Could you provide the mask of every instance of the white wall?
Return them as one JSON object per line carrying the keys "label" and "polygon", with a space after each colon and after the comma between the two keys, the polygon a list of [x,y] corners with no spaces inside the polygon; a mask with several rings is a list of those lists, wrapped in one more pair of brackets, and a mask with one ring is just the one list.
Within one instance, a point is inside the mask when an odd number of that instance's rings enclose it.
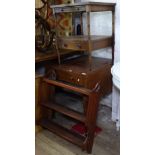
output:
{"label": "white wall", "polygon": [[120,61],[120,0],[117,0],[116,3],[117,3],[116,6],[115,15],[116,13],[115,20],[115,58],[114,62],[116,63],[116,62]]}

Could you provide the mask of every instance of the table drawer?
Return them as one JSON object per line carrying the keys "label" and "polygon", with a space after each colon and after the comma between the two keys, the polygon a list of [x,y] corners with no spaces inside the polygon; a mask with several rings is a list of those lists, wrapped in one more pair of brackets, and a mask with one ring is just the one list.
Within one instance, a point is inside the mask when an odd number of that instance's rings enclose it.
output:
{"label": "table drawer", "polygon": [[75,6],[73,7],[62,7],[54,8],[55,13],[60,13],[63,12],[61,13],[66,12],[79,12],[87,10],[86,9],[86,7],[84,6]]}
{"label": "table drawer", "polygon": [[86,84],[86,76],[81,74],[75,73],[73,73],[69,71],[64,71],[60,70],[62,71],[55,71],[56,73],[57,80],[59,80],[71,83],[72,84],[82,86],[84,87]]}
{"label": "table drawer", "polygon": [[89,49],[88,48],[88,43],[86,42],[82,42],[78,41],[80,42],[70,41],[59,40],[59,48],[62,49],[76,50],[80,50],[78,51],[82,50],[81,51]]}

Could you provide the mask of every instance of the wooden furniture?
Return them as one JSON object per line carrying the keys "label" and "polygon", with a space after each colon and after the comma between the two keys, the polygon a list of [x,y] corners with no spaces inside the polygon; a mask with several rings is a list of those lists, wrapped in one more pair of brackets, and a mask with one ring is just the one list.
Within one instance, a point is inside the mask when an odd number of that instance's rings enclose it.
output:
{"label": "wooden furniture", "polygon": [[[92,57],[92,61],[91,70],[90,69],[89,62],[89,58],[86,56],[81,56],[78,58],[67,61],[60,65],[56,64],[52,65],[47,75],[50,79],[55,80],[61,81],[66,83],[71,84],[78,87],[83,87],[92,90],[98,82],[100,85],[99,98],[108,94],[112,91],[112,78],[110,70],[111,70],[112,65],[111,60],[103,58],[98,58]],[[87,97],[83,96],[84,102],[83,100],[83,105],[84,111],[86,114],[88,104],[88,100]]]}
{"label": "wooden furniture", "polygon": [[[58,47],[60,49],[66,49],[83,50],[88,52],[90,61],[91,63],[91,52],[94,50],[111,46],[113,48],[112,53],[112,63],[114,59],[114,27],[115,9],[115,3],[109,3],[91,2],[86,2],[84,3],[79,3],[71,4],[65,5],[67,4],[59,5],[52,5],[51,8],[53,8],[53,12],[55,17],[56,23],[56,28],[58,23],[57,14],[62,13],[80,13],[81,17],[81,27],[83,24],[82,19],[83,13],[86,13],[87,17],[86,19],[87,21],[87,35],[85,36],[83,32],[82,32],[82,36],[72,36],[66,37],[58,36],[57,32],[56,35],[57,33]],[[92,36],[90,30],[90,13],[93,12],[100,12],[103,11],[111,11],[112,13],[112,36]],[[83,31],[83,27],[82,28]]]}
{"label": "wooden furniture", "polygon": [[92,57],[92,68],[90,72],[89,67],[89,58],[86,56],[81,56],[78,58],[67,61],[62,64],[58,65],[56,64],[52,65],[50,71],[49,69],[49,73],[54,74],[56,74],[52,76],[57,80],[69,83],[70,84],[77,86],[80,86],[88,89],[92,89],[94,88],[96,84],[100,82],[100,88],[101,86],[100,92],[102,96],[104,96],[108,94],[112,91],[112,78],[110,70],[112,65],[111,60],[103,58]]}
{"label": "wooden furniture", "polygon": [[[58,33],[56,31],[56,49],[58,54],[62,50],[75,50],[87,52],[89,56],[84,56],[76,59],[70,60],[60,65],[60,59],[61,55],[59,54],[59,65],[52,65],[48,72],[46,76],[43,80],[41,85],[40,92],[41,99],[40,104],[42,107],[42,118],[38,122],[39,125],[49,130],[71,142],[78,145],[89,153],[91,153],[93,144],[96,124],[96,120],[99,101],[101,94],[105,95],[111,92],[112,84],[112,80],[110,70],[113,62],[114,54],[114,17],[115,3],[100,3],[88,2],[84,3],[61,5],[56,5],[51,7],[55,16],[56,24],[58,24],[57,17],[57,13],[62,13],[73,12],[71,13],[80,12],[81,14],[81,20],[82,18],[82,15],[85,11],[87,15],[87,27],[88,33],[86,36],[82,35],[78,36],[58,36]],[[99,11],[112,11],[113,30],[112,36],[92,36],[90,33],[90,12],[97,12]],[[83,96],[84,102],[84,113],[80,113],[72,110],[56,103],[55,98],[54,100],[55,87],[59,87],[73,92],[78,93]],[[56,111],[74,119],[84,123],[87,129],[87,132],[85,136],[82,136],[61,126],[57,124],[52,121],[54,111]],[[92,58],[90,53],[94,50],[106,47],[110,46],[113,48],[112,53],[112,61],[107,59],[99,58]],[[81,21],[82,26],[82,20]]]}
{"label": "wooden furniture", "polygon": [[[44,78],[42,82],[42,87],[44,87],[48,85],[61,87],[77,93],[77,92],[83,95],[88,97],[88,103],[87,112],[83,114],[72,110],[68,108],[61,106],[54,101],[55,100],[50,101],[46,98],[42,98],[42,100],[40,104],[44,107],[46,111],[44,111],[44,117],[38,121],[38,124],[47,129],[67,140],[79,146],[84,150],[87,150],[88,153],[91,153],[92,149],[95,131],[98,105],[98,98],[99,100],[98,94],[100,87],[99,83],[97,83],[95,87],[92,90],[81,87],[77,87],[57,81],[51,80]],[[78,134],[77,133],[67,129],[53,122],[52,123],[50,109],[52,113],[52,111],[56,111],[63,114],[67,116],[75,119],[81,122],[85,123],[87,130],[86,136],[82,136]],[[50,91],[50,87],[48,87],[48,92]],[[45,93],[46,92],[40,91],[41,93]]]}

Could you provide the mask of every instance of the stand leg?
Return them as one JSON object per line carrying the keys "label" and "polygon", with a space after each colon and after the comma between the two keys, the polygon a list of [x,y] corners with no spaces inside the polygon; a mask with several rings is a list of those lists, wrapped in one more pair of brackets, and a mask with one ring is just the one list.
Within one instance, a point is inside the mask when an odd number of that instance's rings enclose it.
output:
{"label": "stand leg", "polygon": [[92,151],[93,143],[95,134],[96,122],[98,107],[99,104],[98,99],[98,94],[96,93],[91,93],[93,94],[89,96],[89,100],[88,105],[86,118],[87,122],[86,121],[87,130],[88,134],[87,147],[86,149],[88,153],[91,153]]}
{"label": "stand leg", "polygon": [[92,60],[91,56],[92,46],[91,42],[91,38],[90,34],[91,36],[90,23],[90,12],[87,12],[87,24],[88,38],[89,48],[88,52],[89,56],[89,60],[90,70],[92,69]]}

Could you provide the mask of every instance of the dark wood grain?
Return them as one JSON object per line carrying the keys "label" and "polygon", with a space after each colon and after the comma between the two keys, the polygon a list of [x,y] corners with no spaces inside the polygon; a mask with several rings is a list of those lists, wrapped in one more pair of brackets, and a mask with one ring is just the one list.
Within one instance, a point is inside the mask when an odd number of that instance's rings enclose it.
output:
{"label": "dark wood grain", "polygon": [[73,118],[82,122],[85,122],[86,119],[84,115],[83,114],[78,112],[71,109],[58,104],[58,103],[49,102],[47,103],[41,103],[42,106],[49,108],[65,115]]}
{"label": "dark wood grain", "polygon": [[45,77],[43,81],[49,84],[60,87],[68,89],[73,91],[87,95],[89,95],[91,92],[91,90],[84,88],[77,87],[70,84],[66,84],[62,82],[53,80],[50,80],[46,78]]}
{"label": "dark wood grain", "polygon": [[81,56],[80,58],[68,61],[66,63],[59,65],[53,65],[50,70],[54,70],[56,74],[57,80],[67,82],[74,85],[83,87],[89,89],[93,89],[98,82],[101,81],[101,94],[104,95],[105,95],[111,92],[112,90],[112,80],[111,71],[112,63],[110,59],[92,57],[92,61],[91,70],[90,69],[89,62],[89,58],[86,56]]}

